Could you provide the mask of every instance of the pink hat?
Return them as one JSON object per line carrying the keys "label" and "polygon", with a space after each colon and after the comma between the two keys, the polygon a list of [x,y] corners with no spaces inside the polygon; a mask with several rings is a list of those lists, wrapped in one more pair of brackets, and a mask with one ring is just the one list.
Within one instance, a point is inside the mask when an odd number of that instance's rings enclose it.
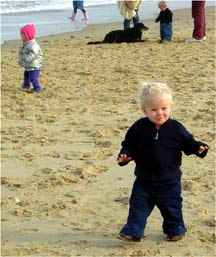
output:
{"label": "pink hat", "polygon": [[32,24],[28,24],[26,25],[20,29],[21,33],[25,36],[25,41],[28,41],[34,39],[35,35],[35,26]]}

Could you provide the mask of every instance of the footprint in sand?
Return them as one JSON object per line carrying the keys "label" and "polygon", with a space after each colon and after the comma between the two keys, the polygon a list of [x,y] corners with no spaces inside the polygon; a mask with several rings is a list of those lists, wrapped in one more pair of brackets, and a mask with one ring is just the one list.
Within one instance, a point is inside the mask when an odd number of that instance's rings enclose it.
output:
{"label": "footprint in sand", "polygon": [[18,231],[16,232],[21,233],[29,233],[36,232],[40,231],[36,228],[21,228],[16,230]]}
{"label": "footprint in sand", "polygon": [[108,148],[112,146],[112,142],[110,141],[103,141],[97,140],[96,142],[95,140],[95,145],[101,147]]}
{"label": "footprint in sand", "polygon": [[96,153],[95,154],[95,158],[99,160],[104,159],[110,156],[113,156],[114,153],[110,150],[106,149],[106,150],[99,151]]}
{"label": "footprint in sand", "polygon": [[99,174],[108,170],[108,168],[104,166],[100,165],[98,166],[87,164],[86,167],[85,167],[81,170],[81,174],[80,177],[85,179],[93,177],[95,177]]}
{"label": "footprint in sand", "polygon": [[196,181],[188,180],[183,180],[182,182],[182,186],[183,190],[188,191],[192,192],[190,191],[196,191],[197,189],[197,185],[198,185]]}

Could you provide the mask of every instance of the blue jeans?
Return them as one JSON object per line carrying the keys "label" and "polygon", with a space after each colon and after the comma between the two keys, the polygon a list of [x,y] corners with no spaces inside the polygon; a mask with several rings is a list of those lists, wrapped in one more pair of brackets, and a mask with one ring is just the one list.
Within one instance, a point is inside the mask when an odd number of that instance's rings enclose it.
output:
{"label": "blue jeans", "polygon": [[35,70],[33,71],[24,71],[24,77],[23,88],[29,89],[30,87],[30,83],[32,83],[34,91],[38,91],[37,92],[41,90],[41,87],[39,83],[38,78],[40,74],[40,70]]}
{"label": "blue jeans", "polygon": [[[132,19],[133,21],[134,26],[139,23],[139,21],[138,10],[135,10],[136,14],[136,15],[137,16]],[[130,26],[131,20],[125,19],[124,20],[124,29],[126,29],[130,28]]]}
{"label": "blue jeans", "polygon": [[172,23],[167,24],[165,23],[160,23],[160,36],[161,40],[171,41],[172,39]]}
{"label": "blue jeans", "polygon": [[163,218],[163,224],[162,226],[164,234],[171,235],[175,235],[184,234],[186,231],[184,224],[182,212],[182,206],[181,187],[180,178],[161,182],[146,182],[136,178],[134,183],[130,200],[130,205],[128,218],[126,223],[120,232],[125,234],[134,236],[140,238],[144,238],[144,230],[146,226],[147,220],[153,209],[155,205],[158,207]]}

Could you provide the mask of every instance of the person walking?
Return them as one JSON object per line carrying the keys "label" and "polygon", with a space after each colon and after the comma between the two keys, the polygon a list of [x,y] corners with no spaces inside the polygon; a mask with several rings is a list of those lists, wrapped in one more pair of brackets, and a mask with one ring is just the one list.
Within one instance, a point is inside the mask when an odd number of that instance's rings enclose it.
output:
{"label": "person walking", "polygon": [[77,14],[77,10],[80,9],[82,11],[84,18],[83,20],[86,21],[88,21],[88,15],[84,7],[84,1],[82,0],[78,0],[80,1],[73,1],[73,7],[74,9],[70,17],[67,18],[72,19],[70,20],[74,21]]}
{"label": "person walking", "polygon": [[35,39],[35,28],[34,24],[27,24],[20,29],[20,33],[21,39],[23,43],[20,45],[19,54],[19,65],[24,68],[24,81],[22,85],[19,89],[23,91],[30,92],[31,90],[31,83],[33,87],[33,92],[40,92],[42,89],[40,84],[38,80],[40,74],[40,70],[42,66],[43,56],[42,50],[41,49],[39,45]]}
{"label": "person walking", "polygon": [[192,16],[194,20],[194,27],[192,35],[193,36],[185,41],[189,43],[197,42],[201,42],[206,40],[206,24],[205,5],[206,0],[202,0],[196,1],[196,0],[192,0]]}

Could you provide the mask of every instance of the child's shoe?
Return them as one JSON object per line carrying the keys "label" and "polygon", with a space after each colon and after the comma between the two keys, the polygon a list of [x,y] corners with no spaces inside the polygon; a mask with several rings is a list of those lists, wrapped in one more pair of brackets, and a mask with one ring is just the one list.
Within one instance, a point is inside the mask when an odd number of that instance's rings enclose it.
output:
{"label": "child's shoe", "polygon": [[196,39],[192,37],[192,38],[187,39],[185,42],[190,43],[197,42],[201,42],[204,40],[202,39]]}
{"label": "child's shoe", "polygon": [[117,240],[118,239],[129,242],[141,242],[141,238],[136,237],[134,236],[128,235],[121,233],[117,236]]}
{"label": "child's shoe", "polygon": [[185,235],[186,234],[181,234],[177,235],[168,235],[167,237],[167,241],[178,241],[182,239]]}
{"label": "child's shoe", "polygon": [[30,87],[19,86],[21,87],[18,88],[20,91],[27,92],[30,90]]}
{"label": "child's shoe", "polygon": [[34,93],[38,93],[42,91],[44,89],[40,88],[35,89],[33,91]]}
{"label": "child's shoe", "polygon": [[161,39],[161,43],[164,44],[169,44],[171,41],[163,39],[162,41]]}

